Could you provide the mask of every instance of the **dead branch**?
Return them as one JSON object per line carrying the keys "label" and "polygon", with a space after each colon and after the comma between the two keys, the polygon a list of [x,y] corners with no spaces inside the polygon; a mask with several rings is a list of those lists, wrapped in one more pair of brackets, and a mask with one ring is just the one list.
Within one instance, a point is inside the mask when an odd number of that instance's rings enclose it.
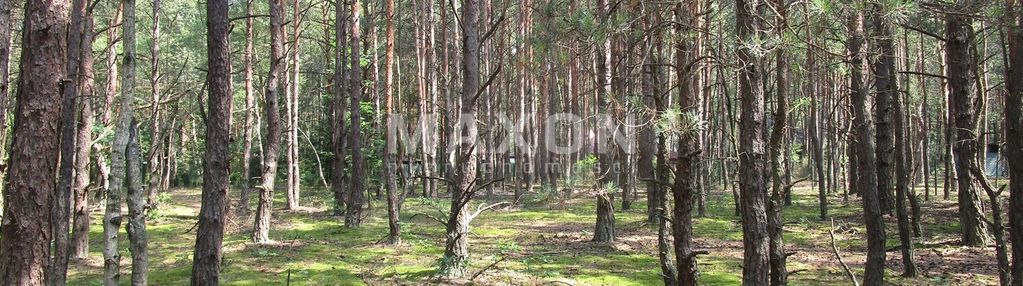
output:
{"label": "dead branch", "polygon": [[859,282],[849,266],[844,260],[840,253],[836,242],[834,230],[835,230],[835,225],[833,217],[831,220],[831,228],[829,231],[831,242],[833,252],[849,278],[853,283],[854,286],[860,286]]}
{"label": "dead branch", "polygon": [[479,215],[483,212],[501,205],[510,204],[509,202],[501,202],[489,205],[481,204],[478,206],[476,211],[468,217],[468,221],[470,222],[472,221]]}
{"label": "dead branch", "polygon": [[471,277],[469,280],[470,282],[475,280],[477,277],[481,275],[486,271],[494,267],[501,262],[505,261],[506,260],[508,256],[502,256],[501,258],[497,260],[478,271],[473,275]]}
{"label": "dead branch", "polygon": [[423,216],[431,219],[441,224],[446,226],[448,224],[443,220],[442,220],[437,217],[428,214],[420,213],[415,213],[417,214],[413,214],[409,219],[410,220],[418,216]]}

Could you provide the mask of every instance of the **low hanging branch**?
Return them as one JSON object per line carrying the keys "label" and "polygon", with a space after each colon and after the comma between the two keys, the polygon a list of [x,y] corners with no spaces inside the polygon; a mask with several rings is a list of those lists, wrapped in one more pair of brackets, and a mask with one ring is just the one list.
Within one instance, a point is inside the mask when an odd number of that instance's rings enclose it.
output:
{"label": "low hanging branch", "polygon": [[943,79],[947,79],[947,77],[943,75],[933,74],[924,72],[914,71],[899,71],[900,74],[917,75],[931,77]]}

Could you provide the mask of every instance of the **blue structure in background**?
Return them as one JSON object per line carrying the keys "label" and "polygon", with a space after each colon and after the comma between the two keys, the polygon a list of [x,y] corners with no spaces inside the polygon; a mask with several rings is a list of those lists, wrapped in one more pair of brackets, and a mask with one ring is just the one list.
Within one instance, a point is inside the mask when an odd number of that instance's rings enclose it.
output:
{"label": "blue structure in background", "polygon": [[997,176],[1002,177],[1007,176],[1006,163],[1000,154],[1000,144],[988,144],[986,149],[985,162],[985,173],[989,176]]}

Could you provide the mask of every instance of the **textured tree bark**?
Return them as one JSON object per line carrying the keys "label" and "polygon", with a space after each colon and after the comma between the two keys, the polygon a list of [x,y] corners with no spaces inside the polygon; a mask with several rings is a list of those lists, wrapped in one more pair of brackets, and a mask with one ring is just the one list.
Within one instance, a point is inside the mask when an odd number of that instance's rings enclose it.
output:
{"label": "textured tree bark", "polygon": [[[677,130],[679,138],[677,148],[678,155],[674,170],[674,181],[672,187],[672,192],[675,205],[671,222],[677,271],[676,281],[681,285],[697,285],[697,258],[693,248],[694,234],[692,228],[693,223],[692,216],[696,196],[700,187],[699,177],[702,160],[702,149],[700,142],[701,130],[694,128],[689,130]],[[678,38],[675,43],[675,67],[684,67],[676,72],[679,91],[678,108],[684,114],[700,114],[701,99],[699,95],[697,60],[700,53],[695,34],[695,29],[701,0],[675,4],[674,11],[675,21],[674,30]]]}
{"label": "textured tree bark", "polygon": [[[823,117],[818,106],[824,106],[818,92],[820,84],[813,80],[818,76],[817,55],[813,51],[816,40],[814,33],[820,30],[813,25],[807,26],[807,31],[815,31],[807,33],[806,40],[809,44],[806,51],[806,64],[808,71],[804,76],[809,78],[805,83],[805,94],[810,95],[811,104],[809,121],[806,123],[806,127],[812,152],[812,157],[815,174],[817,178],[815,183],[818,191],[819,215],[822,220],[828,219],[828,201],[825,174],[826,171],[824,163],[824,146],[822,138],[821,118]],[[790,205],[791,192],[786,197],[786,205]],[[808,12],[806,13],[805,20],[810,24]],[[833,152],[832,156],[838,156],[837,152]],[[837,189],[836,185],[831,187]]]}
{"label": "textured tree bark", "polygon": [[89,167],[91,162],[90,155],[92,147],[92,129],[94,121],[93,100],[95,96],[94,79],[93,35],[94,25],[92,13],[87,13],[85,19],[81,47],[82,58],[80,64],[79,83],[80,93],[83,99],[79,104],[81,110],[76,131],[76,149],[74,157],[74,180],[72,188],[74,194],[72,231],[69,251],[72,259],[78,260],[87,258],[89,247],[90,210],[88,202],[89,195],[90,173]]}
{"label": "textured tree bark", "polygon": [[[386,186],[387,200],[388,226],[389,226],[388,241],[391,245],[400,243],[400,236],[401,228],[399,222],[400,208],[401,202],[398,193],[398,189],[395,177],[397,173],[396,164],[392,150],[398,150],[398,148],[390,148],[395,144],[393,136],[387,136],[390,128],[405,128],[388,124],[385,128],[389,130],[384,132],[387,149],[383,153],[385,166],[384,177],[384,181]],[[395,37],[394,10],[394,0],[386,0],[386,35],[385,74],[384,95],[386,99],[386,111],[389,116],[394,116],[395,113],[392,88],[393,82],[394,51]]]}
{"label": "textured tree bark", "polygon": [[[662,184],[658,180],[655,171],[654,160],[658,151],[657,136],[653,123],[649,123],[640,127],[638,138],[638,178],[645,183],[647,200],[647,222],[654,223],[659,223],[661,214],[659,198],[659,194]],[[658,64],[660,56],[659,51],[654,48],[654,42],[659,43],[659,33],[655,33],[647,40],[642,78],[642,99],[643,105],[647,110],[652,109],[656,111],[644,115],[641,122],[653,122],[659,114],[660,109],[657,104],[660,95],[655,87],[659,70]],[[653,25],[658,25],[656,17],[652,13],[644,17],[644,29],[650,29]]]}
{"label": "textured tree bark", "polygon": [[[9,87],[10,75],[9,71],[10,67],[11,55],[12,13],[14,1],[3,1],[0,5],[0,122],[8,122],[8,114],[10,103]],[[0,164],[6,164],[8,158],[7,141],[8,128],[7,124],[0,124]],[[0,170],[0,177],[3,177],[5,170]]]}
{"label": "textured tree bark", "polygon": [[757,11],[761,2],[757,0],[736,0],[736,35],[740,46],[736,53],[739,66],[738,84],[738,93],[740,101],[739,136],[739,183],[741,192],[744,251],[743,285],[767,285],[769,280],[769,237],[766,204],[767,195],[766,172],[767,162],[764,135],[764,96],[761,61],[745,44],[760,38],[761,25]]}
{"label": "textured tree bark", "polygon": [[271,219],[273,194],[277,171],[277,163],[281,145],[281,136],[279,102],[281,89],[279,85],[282,73],[282,66],[284,59],[283,36],[284,38],[283,7],[282,0],[269,0],[271,51],[271,56],[267,81],[267,88],[264,103],[266,126],[265,142],[263,153],[263,166],[259,198],[252,236],[253,242],[260,243],[266,243],[271,241],[269,235]]}
{"label": "textured tree bark", "polygon": [[160,82],[161,75],[160,64],[160,41],[161,37],[160,28],[160,20],[161,4],[162,0],[152,0],[151,22],[152,26],[152,31],[150,46],[150,76],[149,80],[150,84],[151,101],[150,112],[151,120],[150,130],[151,139],[148,157],[150,162],[147,166],[148,179],[147,194],[150,208],[157,208],[159,203],[157,196],[162,190],[162,176],[163,164],[167,164],[167,158],[163,156],[164,142],[166,139],[164,133],[165,127],[161,125],[162,117],[162,92]]}
{"label": "textured tree bark", "polygon": [[299,147],[300,143],[298,136],[300,126],[298,122],[299,114],[298,110],[300,87],[300,73],[301,69],[300,54],[301,26],[303,13],[300,4],[300,0],[294,0],[292,8],[293,17],[291,21],[292,27],[292,45],[287,49],[291,51],[289,62],[290,70],[288,87],[286,109],[287,127],[286,131],[287,143],[287,178],[286,209],[293,210],[300,206],[300,193],[301,187]]}
{"label": "textured tree bark", "polygon": [[0,280],[9,285],[45,285],[45,271],[50,254],[51,224],[51,211],[54,207],[52,195],[57,186],[56,178],[59,147],[59,125],[62,108],[60,103],[67,52],[67,30],[52,27],[66,27],[69,23],[68,13],[71,5],[68,1],[29,1],[26,5],[23,33],[23,45],[32,49],[23,49],[21,57],[17,107],[15,113],[13,140],[10,151],[10,164],[4,189],[3,221],[0,230]]}
{"label": "textured tree bark", "polygon": [[980,198],[975,187],[974,179],[968,168],[977,163],[977,119],[975,115],[975,95],[974,82],[976,74],[973,44],[974,36],[971,19],[954,13],[946,15],[946,60],[948,64],[948,78],[951,102],[950,111],[953,116],[955,136],[953,147],[954,162],[958,183],[958,202],[962,241],[964,245],[982,247],[987,245],[990,239],[979,205]]}
{"label": "textured tree bark", "polygon": [[191,281],[191,285],[218,285],[222,254],[221,250],[228,206],[227,193],[229,185],[229,168],[231,156],[230,145],[230,137],[232,98],[231,93],[228,0],[208,0],[206,5],[207,21],[207,62],[208,108],[206,126],[202,200],[199,215]]}
{"label": "textured tree bark", "polygon": [[[333,96],[334,114],[332,129],[332,147],[334,154],[332,163],[331,186],[334,199],[333,216],[342,216],[345,211],[345,176],[347,151],[346,144],[347,140],[344,123],[345,113],[345,97],[347,96],[348,74],[345,63],[347,59],[344,48],[338,48],[334,74],[334,81],[336,85]],[[347,40],[346,25],[347,21],[339,20],[335,22],[335,46],[344,47]],[[342,1],[336,1],[335,6],[335,19],[344,19],[347,14],[346,7]]]}
{"label": "textured tree bark", "polygon": [[[609,242],[615,240],[615,223],[613,194],[608,194],[612,187],[617,188],[613,184],[616,177],[613,172],[611,148],[611,142],[598,142],[597,135],[594,140],[594,147],[598,157],[597,177],[598,185],[597,204],[596,208],[597,216],[594,232],[593,242]],[[611,35],[605,35],[603,42],[595,49],[596,55],[597,100],[603,106],[610,106],[609,96],[611,81]],[[608,0],[597,0],[595,13],[600,25],[607,25],[610,19],[610,9]],[[602,123],[598,122],[595,126],[598,131]],[[600,146],[604,146],[603,151]]]}
{"label": "textured tree bark", "polygon": [[139,137],[137,124],[133,121],[130,131],[126,162],[127,163],[128,193],[127,203],[128,211],[128,222],[126,229],[130,243],[129,247],[132,257],[131,285],[147,285],[148,271],[149,271],[147,250],[148,238],[146,231],[146,194],[143,185],[143,175],[141,165],[142,156],[139,145]]}
{"label": "textured tree bark", "polygon": [[[877,96],[877,137],[879,144],[878,149],[892,147],[895,154],[878,150],[879,195],[884,195],[887,191],[881,186],[891,182],[889,177],[882,176],[882,167],[888,163],[881,163],[881,158],[894,155],[894,169],[889,169],[895,180],[895,194],[894,201],[901,247],[903,271],[902,276],[907,277],[916,277],[918,271],[915,263],[913,242],[907,207],[908,193],[911,188],[911,164],[908,160],[912,154],[906,132],[908,128],[904,113],[902,99],[899,88],[895,65],[896,53],[893,43],[892,25],[886,17],[887,11],[878,3],[871,3],[871,35],[876,47],[872,48],[880,53],[872,65],[874,76],[874,89]],[[894,131],[894,142],[885,142],[892,145],[885,146],[881,142],[890,138],[882,138],[892,134],[885,133],[883,137],[881,133]],[[891,114],[881,115],[888,112],[891,108]],[[888,210],[886,205],[882,205]]]}
{"label": "textured tree bark", "polygon": [[853,121],[856,131],[855,141],[856,161],[857,189],[862,198],[862,202],[864,210],[864,218],[867,229],[867,258],[865,266],[863,285],[882,285],[884,279],[885,251],[885,233],[882,208],[877,187],[877,166],[875,160],[874,132],[869,120],[868,89],[865,85],[863,72],[866,59],[866,55],[861,51],[864,40],[864,18],[862,10],[850,15],[847,24],[849,35],[847,47],[851,61],[850,65],[851,77],[850,89],[852,93]]}
{"label": "textured tree bark", "polygon": [[53,249],[54,253],[48,269],[49,273],[47,283],[51,285],[65,285],[67,281],[67,271],[69,256],[69,221],[71,217],[72,190],[74,165],[74,155],[76,148],[76,134],[77,120],[75,112],[78,98],[78,89],[81,52],[81,42],[84,25],[83,21],[86,10],[85,0],[73,0],[70,15],[70,24],[67,30],[65,45],[66,59],[64,64],[65,80],[61,83],[62,101],[60,124],[60,153],[57,188],[55,189],[51,221],[53,230]]}
{"label": "textured tree bark", "polygon": [[[648,182],[648,201],[652,201],[656,204],[651,207],[652,218],[658,227],[658,254],[662,277],[665,285],[678,285],[678,271],[673,261],[672,239],[673,229],[667,217],[669,213],[667,194],[668,179],[670,171],[667,160],[667,141],[664,133],[658,134],[650,129],[650,141],[656,145],[652,147],[650,174],[653,174]],[[663,85],[662,81],[663,69],[660,63],[663,55],[663,41],[660,37],[654,36],[649,59],[647,80],[650,86],[650,96],[651,104],[655,109],[654,117],[665,112],[667,101],[662,91]],[[652,24],[664,22],[661,16],[653,13],[654,20]]]}
{"label": "textured tree bark", "polygon": [[1004,102],[1005,114],[1006,156],[1009,167],[1010,182],[1009,187],[1009,236],[1012,247],[1011,277],[1014,286],[1023,285],[1023,227],[1018,227],[1023,225],[1023,1],[1017,0],[1006,0],[1010,11],[1016,11],[1011,14],[1011,23],[1007,33],[1008,51],[1006,82],[1008,91]]}
{"label": "textured tree bark", "polygon": [[891,118],[892,99],[898,92],[897,88],[891,89],[896,86],[896,79],[894,73],[894,56],[890,36],[883,35],[879,30],[884,28],[883,19],[876,19],[880,18],[872,14],[871,29],[868,42],[880,42],[881,47],[871,50],[881,50],[882,55],[878,56],[870,53],[869,57],[877,59],[878,63],[871,63],[873,74],[873,83],[877,90],[874,97],[874,108],[875,140],[876,144],[875,155],[877,167],[877,187],[883,214],[890,214],[894,207],[895,202],[892,185],[895,170],[892,166],[893,151],[895,147],[892,137]]}
{"label": "textured tree bark", "polygon": [[358,1],[353,1],[350,9],[351,13],[351,73],[350,90],[351,94],[350,112],[351,128],[348,140],[352,156],[352,179],[349,186],[345,223],[345,227],[359,227],[362,222],[362,213],[364,201],[365,185],[366,178],[364,157],[361,145],[361,116],[361,101],[363,85],[363,74],[361,66],[361,26],[360,21],[361,13]]}
{"label": "textured tree bark", "polygon": [[135,0],[121,0],[122,32],[123,60],[121,68],[124,72],[121,76],[120,87],[121,96],[120,101],[120,114],[117,122],[110,160],[111,168],[110,172],[109,187],[107,194],[106,213],[104,217],[104,232],[106,240],[104,250],[105,284],[110,286],[119,284],[120,274],[120,249],[118,245],[119,236],[118,231],[122,221],[121,206],[125,192],[126,172],[126,155],[130,126],[133,115],[133,109],[135,78],[136,53],[135,44]]}
{"label": "textured tree bark", "polygon": [[[449,277],[463,277],[468,269],[468,242],[470,215],[467,206],[477,190],[477,170],[479,159],[475,150],[478,134],[476,122],[477,94],[480,88],[479,47],[478,22],[479,0],[464,0],[460,20],[463,30],[462,57],[462,87],[459,110],[461,119],[450,123],[459,133],[460,143],[456,146],[454,178],[457,184],[456,188],[451,190],[451,204],[446,227],[446,245],[439,272]],[[449,101],[456,101],[454,97]]]}
{"label": "textured tree bark", "polygon": [[123,11],[124,7],[123,1],[118,1],[118,6],[108,25],[107,34],[107,39],[119,39],[108,44],[105,52],[106,56],[106,81],[104,89],[105,97],[102,107],[100,117],[102,123],[108,127],[111,122],[114,109],[114,101],[118,93],[119,66],[117,62],[118,55],[116,41],[120,41],[118,34],[122,24]]}
{"label": "textured tree bark", "polygon": [[244,64],[245,117],[243,129],[242,166],[241,188],[236,209],[240,215],[245,216],[250,212],[249,202],[249,198],[251,191],[252,177],[251,172],[252,150],[256,125],[256,119],[257,113],[255,99],[253,62],[254,51],[253,40],[254,21],[253,14],[253,0],[246,0],[246,17],[245,31]]}
{"label": "textured tree bark", "polygon": [[[775,108],[773,115],[774,119],[769,140],[769,166],[772,185],[770,196],[767,202],[767,228],[770,238],[769,254],[770,266],[770,285],[787,285],[788,275],[786,268],[786,262],[787,258],[784,245],[784,223],[783,210],[785,194],[788,188],[784,178],[784,158],[787,152],[785,143],[788,124],[788,69],[788,58],[786,48],[782,47],[776,51],[775,84],[776,93]],[[783,38],[787,28],[787,8],[784,0],[774,0],[771,4],[777,12],[774,34]]]}

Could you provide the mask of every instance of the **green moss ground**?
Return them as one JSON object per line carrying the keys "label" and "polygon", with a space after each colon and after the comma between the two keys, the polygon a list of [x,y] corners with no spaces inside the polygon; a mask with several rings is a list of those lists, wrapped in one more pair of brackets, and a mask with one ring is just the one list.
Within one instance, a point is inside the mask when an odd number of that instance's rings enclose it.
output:
{"label": "green moss ground", "polygon": [[[237,218],[230,221],[225,239],[221,281],[228,285],[287,285],[290,276],[291,285],[430,284],[440,282],[432,277],[443,249],[443,226],[419,214],[441,215],[439,210],[447,208],[444,199],[408,198],[402,216],[403,244],[397,247],[379,244],[387,231],[384,202],[376,200],[364,226],[358,229],[345,229],[338,218],[330,216],[330,195],[323,190],[307,189],[303,195],[305,209],[298,211],[276,211],[271,236],[276,242],[267,246],[249,243],[250,218]],[[656,253],[656,226],[645,223],[645,201],[635,202],[632,209],[616,213],[620,240],[612,244],[588,243],[595,219],[593,200],[582,193],[561,205],[528,204],[520,208],[485,212],[472,225],[470,270],[475,273],[502,257],[508,257],[473,281],[452,281],[457,284],[538,285],[558,281],[573,285],[660,285],[659,268]],[[151,285],[188,285],[195,232],[191,231],[199,205],[199,189],[176,189],[149,222]],[[831,251],[830,236],[831,222],[818,220],[817,198],[807,189],[797,189],[795,204],[785,210],[787,247],[797,253],[789,260],[788,269],[799,272],[791,276],[791,285],[850,285]],[[982,284],[994,282],[993,273],[968,267],[971,260],[986,259],[986,265],[994,262],[988,249],[966,249],[940,242],[954,238],[957,230],[953,221],[943,221],[941,214],[948,211],[947,202],[928,203],[925,212],[935,211],[939,214],[925,221],[924,238],[918,250],[922,260],[932,256],[964,257],[962,261],[947,260],[936,266],[921,266],[928,276],[915,279],[898,278],[898,251],[888,252],[890,281],[901,284],[940,285],[965,283]],[[711,251],[700,259],[701,283],[705,285],[738,285],[742,274],[742,233],[730,195],[713,193],[708,202],[708,216],[697,219],[694,225],[697,248]],[[857,202],[843,204],[840,197],[832,197],[831,214],[840,226],[838,243],[847,262],[861,275],[863,256],[862,226]],[[71,268],[70,285],[100,285],[102,280],[102,231],[97,212],[91,234],[91,258]],[[127,285],[130,273],[130,256],[122,229],[122,284]],[[894,222],[889,220],[889,248],[898,245]],[[966,264],[959,272],[954,271],[959,264]],[[922,255],[927,253],[944,253],[949,255]],[[274,207],[285,205],[279,200]]]}

